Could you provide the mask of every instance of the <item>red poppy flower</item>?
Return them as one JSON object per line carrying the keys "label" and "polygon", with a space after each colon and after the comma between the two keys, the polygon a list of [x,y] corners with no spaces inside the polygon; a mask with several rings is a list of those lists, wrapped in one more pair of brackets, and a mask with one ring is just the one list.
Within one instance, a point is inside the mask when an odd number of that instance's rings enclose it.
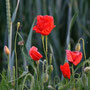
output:
{"label": "red poppy flower", "polygon": [[79,64],[82,58],[82,52],[76,51],[74,51],[66,50],[66,54],[67,58],[68,61],[73,63],[75,66]]}
{"label": "red poppy flower", "polygon": [[35,61],[36,61],[40,60],[43,56],[39,53],[37,48],[34,46],[31,47],[33,48],[30,48],[29,54],[31,58]]}
{"label": "red poppy flower", "polygon": [[37,21],[36,26],[32,27],[34,28],[32,29],[36,31],[36,33],[39,33],[43,35],[49,35],[52,30],[55,26],[54,24],[54,20],[52,16],[44,15],[46,16],[38,15],[37,17]]}
{"label": "red poppy flower", "polygon": [[67,62],[63,65],[60,65],[60,70],[61,70],[64,77],[70,79],[71,74],[69,64]]}

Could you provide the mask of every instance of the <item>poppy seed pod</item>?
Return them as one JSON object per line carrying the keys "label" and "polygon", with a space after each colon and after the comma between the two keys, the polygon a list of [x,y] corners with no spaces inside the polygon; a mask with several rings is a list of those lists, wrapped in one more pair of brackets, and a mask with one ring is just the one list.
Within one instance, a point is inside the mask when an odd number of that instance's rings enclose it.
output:
{"label": "poppy seed pod", "polygon": [[10,51],[8,47],[6,46],[4,46],[4,51],[6,55],[9,55],[10,53]]}
{"label": "poppy seed pod", "polygon": [[81,49],[80,43],[77,43],[75,47],[75,51],[80,51],[80,47]]}
{"label": "poppy seed pod", "polygon": [[53,70],[53,65],[49,65],[48,68],[48,74],[51,74]]}
{"label": "poppy seed pod", "polygon": [[87,72],[85,73],[90,72],[90,67],[85,67],[84,70],[84,72]]}
{"label": "poppy seed pod", "polygon": [[48,81],[48,77],[49,77],[47,73],[44,73],[42,77],[44,83],[46,83]]}

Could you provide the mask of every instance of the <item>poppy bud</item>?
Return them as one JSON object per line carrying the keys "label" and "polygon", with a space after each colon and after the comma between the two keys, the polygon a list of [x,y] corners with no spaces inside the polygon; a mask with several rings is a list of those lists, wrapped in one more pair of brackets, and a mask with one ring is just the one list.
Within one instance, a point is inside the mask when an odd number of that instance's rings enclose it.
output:
{"label": "poppy bud", "polygon": [[17,30],[18,30],[20,26],[20,22],[17,22]]}
{"label": "poppy bud", "polygon": [[84,72],[90,72],[90,67],[85,67],[84,70]]}
{"label": "poppy bud", "polygon": [[44,83],[46,83],[48,80],[48,74],[46,73],[44,73],[42,77]]}
{"label": "poppy bud", "polygon": [[8,47],[6,46],[4,46],[4,51],[6,55],[9,55],[10,53],[10,51]]}
{"label": "poppy bud", "polygon": [[49,65],[48,68],[48,74],[51,74],[53,70],[53,65]]}
{"label": "poppy bud", "polygon": [[76,52],[77,51],[80,51],[81,45],[80,47],[80,43],[77,43],[75,47]]}

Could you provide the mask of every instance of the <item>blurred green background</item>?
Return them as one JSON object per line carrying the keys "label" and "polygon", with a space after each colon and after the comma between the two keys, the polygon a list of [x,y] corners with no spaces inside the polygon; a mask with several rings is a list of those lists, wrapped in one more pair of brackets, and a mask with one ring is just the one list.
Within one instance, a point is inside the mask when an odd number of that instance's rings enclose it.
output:
{"label": "blurred green background", "polygon": [[[32,25],[34,18],[38,15],[50,15],[54,17],[54,21],[56,26],[52,31],[50,35],[48,37],[48,41],[51,46],[52,46],[54,54],[54,59],[59,71],[59,65],[63,63],[64,63],[65,59],[65,52],[70,42],[71,46],[71,50],[75,50],[75,46],[78,41],[78,40],[81,36],[85,41],[85,45],[86,53],[87,58],[90,57],[90,0],[20,0],[20,2],[17,13],[16,18],[12,26],[13,27],[12,32],[12,50],[14,47],[14,43],[15,33],[17,26],[17,24],[18,20],[21,24],[20,29],[20,31],[19,31],[23,38],[26,44],[27,39],[29,35],[30,29]],[[5,68],[6,60],[3,50],[4,48],[4,46],[8,44],[8,38],[7,40],[8,34],[7,23],[6,6],[6,1],[4,0],[0,0],[0,72],[4,66]],[[40,52],[43,54],[42,47],[41,38],[40,34],[35,34],[37,33],[33,32],[32,39],[32,45],[34,45],[38,47]],[[17,0],[10,0],[10,4],[11,16],[12,16],[17,4]],[[72,28],[71,27],[71,31],[69,30],[70,26],[70,22],[75,13],[77,13],[78,14]],[[21,47],[17,46],[18,59],[22,59],[22,57],[20,52],[20,48]],[[81,52],[82,50],[82,41],[81,43]],[[20,60],[19,61],[20,63]],[[21,61],[22,63],[22,60]],[[21,63],[20,64],[21,66]]]}

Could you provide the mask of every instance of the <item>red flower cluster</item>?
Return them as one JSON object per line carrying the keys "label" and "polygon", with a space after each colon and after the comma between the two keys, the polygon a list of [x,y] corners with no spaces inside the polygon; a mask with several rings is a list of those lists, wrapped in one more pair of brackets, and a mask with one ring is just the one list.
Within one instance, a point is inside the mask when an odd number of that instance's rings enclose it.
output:
{"label": "red flower cluster", "polygon": [[52,30],[55,26],[54,24],[54,20],[52,16],[44,15],[46,16],[38,15],[37,17],[37,21],[36,26],[32,27],[34,28],[32,29],[36,31],[36,33],[39,33],[43,35],[49,35]]}
{"label": "red flower cluster", "polygon": [[60,65],[60,68],[64,77],[70,79],[71,74],[69,64],[67,62],[63,65]]}
{"label": "red flower cluster", "polygon": [[36,61],[40,60],[43,56],[39,53],[37,48],[34,46],[31,47],[33,48],[30,48],[29,54],[31,58],[35,61]]}
{"label": "red flower cluster", "polygon": [[79,64],[82,58],[82,52],[77,51],[73,51],[67,50],[66,51],[67,60],[75,65],[75,66]]}
{"label": "red flower cluster", "polygon": [[[66,56],[68,61],[73,63],[75,66],[79,64],[82,58],[82,52],[76,51],[74,51],[66,50]],[[70,71],[69,64],[67,63],[63,64],[65,65],[60,65],[60,68],[64,77],[70,79],[71,72]]]}

